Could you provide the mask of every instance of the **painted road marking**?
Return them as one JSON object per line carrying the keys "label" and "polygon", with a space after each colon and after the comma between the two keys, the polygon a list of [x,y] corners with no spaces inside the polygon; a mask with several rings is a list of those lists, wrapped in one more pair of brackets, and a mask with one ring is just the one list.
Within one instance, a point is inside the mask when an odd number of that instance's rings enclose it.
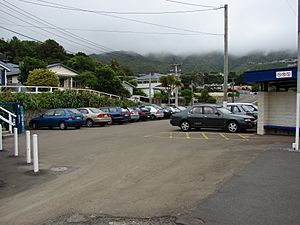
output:
{"label": "painted road marking", "polygon": [[254,134],[237,134],[229,133],[223,134],[225,133],[211,132],[159,132],[159,133],[147,135],[143,136],[146,138],[152,137],[166,139],[173,139],[180,140],[178,139],[191,140],[214,140],[239,141],[250,141],[251,138],[255,138]]}
{"label": "painted road marking", "polygon": [[248,141],[250,140],[241,134],[238,134],[238,136],[239,136],[243,139]]}
{"label": "painted road marking", "polygon": [[229,140],[230,139],[223,134],[224,133],[220,133],[220,136],[224,138],[225,140]]}
{"label": "painted road marking", "polygon": [[184,133],[186,134],[186,139],[190,139],[189,133],[188,132]]}
{"label": "painted road marking", "polygon": [[209,139],[207,135],[203,132],[201,132],[201,133],[205,140],[206,138],[206,140]]}

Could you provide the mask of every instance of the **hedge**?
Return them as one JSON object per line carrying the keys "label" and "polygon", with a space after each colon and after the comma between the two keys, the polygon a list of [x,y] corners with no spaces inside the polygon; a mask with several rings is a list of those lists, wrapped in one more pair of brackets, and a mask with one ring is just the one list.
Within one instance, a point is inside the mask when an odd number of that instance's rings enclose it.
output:
{"label": "hedge", "polygon": [[88,92],[77,92],[72,90],[68,90],[62,91],[57,90],[51,93],[38,93],[40,94],[22,93],[0,92],[0,102],[18,102],[23,105],[24,109],[27,110],[52,109],[50,108],[69,108],[90,107],[94,107],[98,108],[104,106],[132,106],[137,104],[136,102],[130,101],[126,99],[118,100],[120,99],[112,99],[108,97],[104,96],[99,96],[96,94]]}

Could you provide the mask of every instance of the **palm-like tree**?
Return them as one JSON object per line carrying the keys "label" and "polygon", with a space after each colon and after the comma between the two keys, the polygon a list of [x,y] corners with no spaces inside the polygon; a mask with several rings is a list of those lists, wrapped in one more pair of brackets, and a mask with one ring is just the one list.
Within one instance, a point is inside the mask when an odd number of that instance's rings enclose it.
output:
{"label": "palm-like tree", "polygon": [[168,103],[170,106],[170,102],[171,94],[174,90],[176,87],[180,87],[182,86],[182,82],[175,77],[176,76],[170,75],[166,75],[168,76],[164,76],[160,77],[160,83],[161,83],[164,88],[165,86],[168,96]]}

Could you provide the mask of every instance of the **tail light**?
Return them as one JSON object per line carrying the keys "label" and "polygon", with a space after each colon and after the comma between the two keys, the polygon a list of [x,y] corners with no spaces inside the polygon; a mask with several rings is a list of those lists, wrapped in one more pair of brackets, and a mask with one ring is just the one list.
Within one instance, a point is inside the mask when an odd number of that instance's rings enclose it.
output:
{"label": "tail light", "polygon": [[129,112],[129,115],[133,115],[134,113],[133,112]]}
{"label": "tail light", "polygon": [[97,118],[98,116],[98,118],[102,118],[106,115],[104,114],[98,114]]}
{"label": "tail light", "polygon": [[110,117],[112,117],[112,115],[110,114],[107,115]]}
{"label": "tail light", "polygon": [[72,120],[72,115],[69,115],[68,118],[68,120]]}
{"label": "tail light", "polygon": [[125,116],[125,113],[120,113],[120,116]]}
{"label": "tail light", "polygon": [[142,116],[146,115],[145,114],[145,112],[142,112],[142,111],[138,113]]}
{"label": "tail light", "polygon": [[160,110],[158,110],[157,109],[156,114],[160,114]]}

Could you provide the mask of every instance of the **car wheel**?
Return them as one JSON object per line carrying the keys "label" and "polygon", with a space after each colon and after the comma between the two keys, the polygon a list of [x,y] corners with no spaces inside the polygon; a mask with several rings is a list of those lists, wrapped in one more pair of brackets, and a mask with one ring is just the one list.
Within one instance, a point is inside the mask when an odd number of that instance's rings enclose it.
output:
{"label": "car wheel", "polygon": [[59,127],[60,130],[65,130],[67,127],[65,123],[66,122],[60,122]]}
{"label": "car wheel", "polygon": [[156,116],[155,115],[151,115],[150,118],[151,120],[155,120],[156,118]]}
{"label": "car wheel", "polygon": [[234,121],[229,121],[227,125],[227,130],[232,133],[234,133],[238,132],[239,128],[239,126],[238,122]]}
{"label": "car wheel", "polygon": [[88,127],[93,127],[93,120],[89,119],[87,119],[86,124]]}
{"label": "car wheel", "polygon": [[182,121],[180,125],[181,130],[185,132],[190,130],[191,129],[190,124],[189,122],[185,120],[186,121]]}

